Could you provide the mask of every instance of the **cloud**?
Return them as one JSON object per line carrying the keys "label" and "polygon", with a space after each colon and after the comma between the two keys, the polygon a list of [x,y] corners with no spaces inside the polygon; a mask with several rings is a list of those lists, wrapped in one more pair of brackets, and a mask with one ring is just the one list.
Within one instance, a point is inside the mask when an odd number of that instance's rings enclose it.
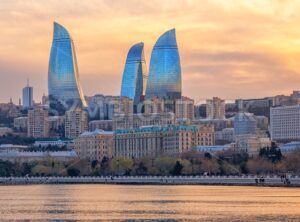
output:
{"label": "cloud", "polygon": [[[128,48],[135,43],[141,41],[145,42],[145,53],[148,66],[150,61],[152,47],[159,36],[168,29],[175,27],[181,56],[183,76],[183,89],[185,95],[195,98],[205,98],[217,95],[224,98],[249,97],[288,93],[292,90],[297,88],[300,81],[300,74],[298,70],[300,55],[299,27],[300,23],[300,16],[297,10],[300,6],[300,1],[279,1],[268,0],[238,1],[205,0],[200,3],[196,0],[155,0],[151,1],[129,0],[91,0],[87,1],[75,0],[51,0],[47,1],[29,0],[2,0],[0,6],[0,26],[3,32],[0,36],[0,100],[5,101],[12,96],[15,100],[20,97],[21,88],[29,77],[35,89],[35,100],[40,100],[43,92],[47,92],[47,72],[52,33],[52,21],[57,21],[64,25],[70,32],[74,40],[78,60],[80,76],[86,95],[99,94],[97,93],[119,95],[121,78]],[[15,87],[6,87],[5,81]]]}

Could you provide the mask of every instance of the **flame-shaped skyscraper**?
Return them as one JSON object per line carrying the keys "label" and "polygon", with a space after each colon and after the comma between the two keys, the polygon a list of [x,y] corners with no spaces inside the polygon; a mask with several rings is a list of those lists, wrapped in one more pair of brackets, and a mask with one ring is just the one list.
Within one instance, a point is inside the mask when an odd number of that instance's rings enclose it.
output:
{"label": "flame-shaped skyscraper", "polygon": [[150,63],[149,74],[146,91],[146,99],[151,99],[152,97],[156,97],[164,99],[181,99],[181,71],[180,58],[177,45],[175,29],[171,29],[160,36],[155,45],[152,51]]}
{"label": "flame-shaped skyscraper", "polygon": [[79,77],[77,62],[74,44],[72,39],[68,31],[61,25],[55,22],[54,23],[54,28],[53,39],[50,56],[49,62],[48,73],[48,85],[49,97],[54,99],[62,103],[77,102],[81,104],[82,106],[86,106],[86,103],[82,89]]}
{"label": "flame-shaped skyscraper", "polygon": [[129,98],[133,100],[135,106],[137,106],[141,100],[142,96],[144,95],[145,85],[145,81],[147,73],[146,62],[145,63],[144,50],[144,43],[141,42],[136,44],[131,47],[128,53],[124,70],[121,88],[121,96],[124,96]]}

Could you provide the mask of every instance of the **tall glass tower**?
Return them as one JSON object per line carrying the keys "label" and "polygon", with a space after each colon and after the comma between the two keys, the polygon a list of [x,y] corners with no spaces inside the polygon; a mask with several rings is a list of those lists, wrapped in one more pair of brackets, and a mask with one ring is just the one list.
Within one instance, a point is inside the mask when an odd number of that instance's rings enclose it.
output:
{"label": "tall glass tower", "polygon": [[152,51],[151,59],[150,63],[149,76],[147,84],[146,93],[146,99],[151,99],[152,97],[156,97],[164,99],[181,99],[181,70],[180,59],[177,45],[175,28],[164,33],[157,41]]}
{"label": "tall glass tower", "polygon": [[29,82],[27,79],[27,86],[23,88],[23,108],[25,109],[32,108],[33,106],[33,87],[31,87],[29,86]]}
{"label": "tall glass tower", "polygon": [[74,44],[72,39],[68,31],[62,26],[54,21],[54,28],[53,39],[50,56],[48,71],[48,86],[49,96],[58,101],[62,103],[71,102],[79,102],[81,106],[86,106],[86,102],[84,96],[80,83],[75,50]]}
{"label": "tall glass tower", "polygon": [[141,99],[142,95],[144,95],[145,84],[146,74],[147,74],[146,65],[144,54],[144,43],[140,43],[136,44],[131,47],[128,53],[124,70],[121,88],[121,96],[124,96],[129,98],[133,100],[134,105],[137,106],[139,103]]}

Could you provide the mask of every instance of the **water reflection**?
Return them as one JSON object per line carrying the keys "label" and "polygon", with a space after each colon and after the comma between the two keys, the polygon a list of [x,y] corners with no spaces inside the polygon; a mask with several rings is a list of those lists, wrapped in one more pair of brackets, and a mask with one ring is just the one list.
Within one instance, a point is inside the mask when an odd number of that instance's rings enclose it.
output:
{"label": "water reflection", "polygon": [[1,220],[72,220],[77,221],[81,220],[126,221],[137,221],[141,220],[150,221],[183,221],[187,220],[191,221],[300,221],[300,189],[278,188],[250,187],[194,186],[151,186],[107,185],[31,185],[27,186],[2,186],[0,190],[0,210]]}

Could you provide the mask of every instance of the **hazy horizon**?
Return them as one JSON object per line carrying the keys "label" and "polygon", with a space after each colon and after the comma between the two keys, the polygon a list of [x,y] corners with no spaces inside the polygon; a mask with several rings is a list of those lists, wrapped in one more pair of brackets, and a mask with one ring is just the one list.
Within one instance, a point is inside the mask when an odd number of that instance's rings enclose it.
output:
{"label": "hazy horizon", "polygon": [[300,89],[297,85],[300,81],[300,72],[297,68],[300,57],[300,16],[297,10],[300,6],[300,1],[279,0],[258,1],[205,1],[179,0],[153,1],[149,2],[134,0],[124,1],[118,0],[64,1],[6,0],[0,0],[0,26],[3,32],[0,38],[0,102],[8,102],[11,96],[16,104],[28,79],[34,88],[34,100],[40,101],[43,93],[47,94],[47,85],[48,65],[53,29],[53,22],[56,21],[66,27],[74,40],[81,81],[85,95],[90,96],[96,94],[119,95],[122,75],[128,49],[134,44],[141,41],[145,43],[145,56],[148,69],[153,45],[161,34],[172,28],[176,28],[178,45],[181,58],[183,85],[183,95],[193,98],[197,101],[216,96],[229,100],[237,98],[252,98],[270,96],[280,94],[289,94],[294,90]]}

